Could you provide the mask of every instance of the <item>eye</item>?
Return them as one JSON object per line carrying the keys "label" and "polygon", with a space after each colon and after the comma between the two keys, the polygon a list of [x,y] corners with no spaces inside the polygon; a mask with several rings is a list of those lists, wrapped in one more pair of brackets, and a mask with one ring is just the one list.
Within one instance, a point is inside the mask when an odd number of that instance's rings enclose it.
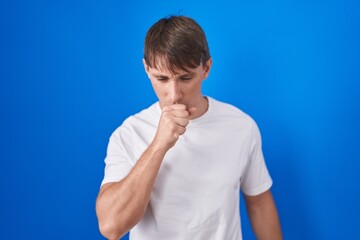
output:
{"label": "eye", "polygon": [[167,82],[168,80],[168,78],[160,77],[156,79],[159,81],[162,82]]}
{"label": "eye", "polygon": [[179,78],[183,81],[188,81],[192,79],[192,76],[184,76]]}

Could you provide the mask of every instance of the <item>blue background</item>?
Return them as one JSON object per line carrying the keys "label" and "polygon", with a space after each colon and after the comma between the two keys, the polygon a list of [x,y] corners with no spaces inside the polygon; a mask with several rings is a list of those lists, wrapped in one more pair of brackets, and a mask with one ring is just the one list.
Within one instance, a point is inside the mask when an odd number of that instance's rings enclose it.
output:
{"label": "blue background", "polygon": [[[95,212],[95,201],[103,175],[104,159],[109,135],[124,119],[153,103],[156,99],[142,66],[143,39],[148,28],[160,18],[172,14],[183,14],[195,18],[206,31],[214,63],[210,76],[204,84],[204,94],[233,104],[251,115],[257,122],[262,132],[264,153],[274,181],[273,192],[278,207],[285,239],[360,239],[360,178],[359,174],[360,112],[360,1],[225,1],[182,1],[178,3],[167,1],[19,1],[2,0],[0,4],[0,144],[1,173],[0,178],[0,239],[100,239]],[[244,239],[254,239],[246,214],[242,214]]]}

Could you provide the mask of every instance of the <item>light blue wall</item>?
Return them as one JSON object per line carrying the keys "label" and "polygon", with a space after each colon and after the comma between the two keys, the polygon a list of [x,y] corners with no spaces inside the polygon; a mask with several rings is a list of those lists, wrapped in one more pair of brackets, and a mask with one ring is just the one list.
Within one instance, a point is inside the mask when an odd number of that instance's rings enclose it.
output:
{"label": "light blue wall", "polygon": [[[0,2],[0,170],[0,239],[100,239],[94,208],[95,200],[103,174],[103,161],[109,135],[126,117],[146,107],[156,100],[142,66],[143,40],[147,29],[159,18],[172,14],[183,14],[195,18],[203,27],[207,35],[214,63],[209,79],[204,84],[204,93],[233,104],[247,112],[257,121],[263,136],[263,149],[274,183],[273,190],[282,223],[285,239],[360,239],[359,175],[360,159],[359,145],[360,141],[360,5],[359,1],[195,1],[128,1],[13,1],[5,0]],[[244,239],[254,239],[244,214],[243,225]]]}

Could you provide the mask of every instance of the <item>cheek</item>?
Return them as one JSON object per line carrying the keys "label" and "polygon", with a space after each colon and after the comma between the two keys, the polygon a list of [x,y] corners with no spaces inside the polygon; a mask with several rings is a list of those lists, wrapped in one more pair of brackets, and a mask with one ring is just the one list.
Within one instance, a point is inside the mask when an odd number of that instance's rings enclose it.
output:
{"label": "cheek", "polygon": [[201,89],[201,81],[196,81],[192,83],[190,83],[184,86],[183,91],[185,93],[190,93],[188,94],[194,93],[198,93]]}
{"label": "cheek", "polygon": [[166,95],[166,88],[164,87],[165,86],[155,81],[151,81],[153,89],[154,89],[154,91],[159,98],[165,95]]}

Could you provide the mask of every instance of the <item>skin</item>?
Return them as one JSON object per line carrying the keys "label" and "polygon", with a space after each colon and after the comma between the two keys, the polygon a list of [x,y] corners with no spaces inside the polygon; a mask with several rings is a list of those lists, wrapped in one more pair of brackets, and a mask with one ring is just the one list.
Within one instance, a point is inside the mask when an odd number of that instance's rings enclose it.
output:
{"label": "skin", "polygon": [[[187,71],[180,71],[174,74],[165,69],[155,69],[148,66],[144,60],[143,61],[145,70],[157,95],[162,112],[157,131],[154,138],[130,172],[122,181],[104,184],[101,188],[96,203],[96,211],[98,219],[100,231],[105,238],[112,239],[118,239],[125,234],[140,221],[146,210],[154,183],[163,159],[168,150],[175,145],[180,135],[185,133],[189,120],[197,118],[204,114],[207,110],[208,104],[207,99],[202,96],[201,92],[202,82],[208,77],[212,64],[212,59],[209,59],[206,64]],[[272,219],[278,219],[275,206],[267,194],[254,197],[245,197],[247,204],[250,218],[257,236],[261,239],[281,239],[280,225],[273,223]],[[270,238],[261,238],[264,236]]]}
{"label": "skin", "polygon": [[209,59],[204,66],[201,65],[194,69],[189,69],[189,71],[180,71],[175,75],[166,70],[155,69],[148,66],[144,59],[143,62],[145,70],[150,80],[154,90],[159,100],[160,106],[164,111],[164,107],[178,104],[183,105],[192,113],[189,117],[190,120],[198,117],[205,113],[207,109],[207,100],[201,95],[202,81],[208,77],[212,64],[212,59]]}
{"label": "skin", "polygon": [[264,240],[283,240],[282,235],[280,223],[274,200],[272,194],[270,190],[256,196],[250,196],[244,195],[245,202],[248,215],[254,232],[257,239]]}

